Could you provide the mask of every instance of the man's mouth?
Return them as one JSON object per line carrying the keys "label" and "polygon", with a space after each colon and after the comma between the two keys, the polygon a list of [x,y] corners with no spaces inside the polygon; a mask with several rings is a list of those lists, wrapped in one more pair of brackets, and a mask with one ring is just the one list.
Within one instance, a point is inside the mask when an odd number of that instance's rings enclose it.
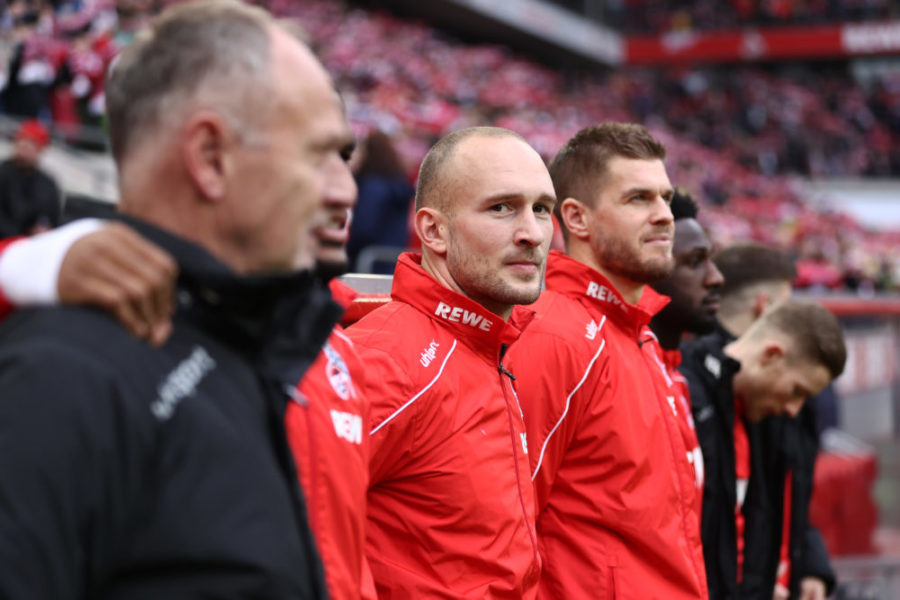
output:
{"label": "man's mouth", "polygon": [[346,244],[349,234],[350,226],[352,219],[352,209],[341,209],[327,211],[327,219],[315,229],[316,236],[321,243]]}

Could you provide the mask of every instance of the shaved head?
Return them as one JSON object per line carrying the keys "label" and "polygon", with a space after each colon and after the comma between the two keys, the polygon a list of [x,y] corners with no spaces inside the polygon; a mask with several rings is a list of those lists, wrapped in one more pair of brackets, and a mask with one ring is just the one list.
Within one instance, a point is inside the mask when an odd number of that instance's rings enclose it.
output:
{"label": "shaved head", "polygon": [[494,138],[507,137],[515,138],[525,142],[524,138],[516,132],[507,129],[496,127],[472,127],[453,132],[444,137],[433,146],[426,155],[422,163],[419,172],[415,200],[415,210],[425,207],[431,207],[446,212],[450,206],[447,202],[447,192],[453,183],[461,174],[450,169],[457,149],[462,143],[471,138],[480,137]]}

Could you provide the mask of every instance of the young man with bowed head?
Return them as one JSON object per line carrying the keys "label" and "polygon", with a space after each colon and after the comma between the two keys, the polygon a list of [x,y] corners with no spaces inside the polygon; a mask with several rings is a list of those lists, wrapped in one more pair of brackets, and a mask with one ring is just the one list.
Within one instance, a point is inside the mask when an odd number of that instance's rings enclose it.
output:
{"label": "young man with bowed head", "polygon": [[539,316],[513,349],[511,359],[526,420],[538,507],[538,537],[544,566],[539,595],[543,598],[656,598],[669,600],[706,598],[706,584],[696,507],[698,491],[689,438],[680,424],[684,418],[649,321],[668,301],[645,285],[672,272],[673,218],[669,205],[673,192],[664,164],[665,148],[638,124],[605,123],[582,130],[566,143],[551,163],[550,170],[558,198],[557,215],[566,237],[567,256],[554,251],[549,257],[545,292],[535,306]]}
{"label": "young man with bowed head", "polygon": [[[821,534],[807,520],[817,445],[813,408],[806,403],[797,416],[774,415],[758,423],[746,423],[729,407],[730,395],[720,399],[701,386],[695,391],[694,416],[701,445],[713,467],[709,472],[705,494],[702,530],[711,597],[736,593],[738,589],[748,597],[781,599],[794,596],[804,600],[824,600],[836,581]],[[725,278],[717,320],[711,333],[684,344],[685,365],[705,378],[712,377],[701,364],[688,364],[724,353],[727,345],[743,335],[769,308],[789,298],[796,273],[792,259],[782,251],[757,244],[743,243],[725,248],[716,254],[715,263]],[[737,546],[748,526],[752,528],[753,553],[737,551]],[[695,377],[690,381],[695,388],[704,379]],[[737,555],[744,556],[738,577]],[[737,511],[733,500],[740,499]]]}
{"label": "young man with bowed head", "polygon": [[330,79],[309,50],[261,10],[227,0],[210,0],[171,7],[119,57],[106,85],[112,149],[118,168],[123,220],[175,258],[179,272],[178,303],[168,341],[158,349],[137,340],[105,314],[76,306],[17,312],[0,329],[0,561],[0,596],[7,598],[277,598],[323,598],[328,596],[281,419],[295,386],[318,353],[340,312],[306,272],[315,258],[329,168],[352,137]]}
{"label": "young man with bowed head", "polygon": [[367,553],[379,594],[391,598],[534,598],[541,569],[534,526],[534,495],[529,473],[529,446],[513,377],[504,365],[506,349],[517,340],[534,313],[516,306],[537,300],[553,228],[551,217],[555,201],[552,182],[541,158],[519,135],[501,128],[478,127],[450,133],[431,149],[421,166],[416,197],[415,229],[422,242],[422,255],[402,254],[395,270],[391,302],[347,329],[368,369],[366,393],[371,402],[371,480],[368,498]]}
{"label": "young man with bowed head", "polygon": [[[689,383],[697,428],[707,467],[703,509],[703,538],[711,597],[770,599],[774,595],[782,536],[780,507],[784,497],[784,472],[778,471],[772,457],[778,449],[766,443],[759,425],[767,417],[782,415],[796,417],[807,398],[818,393],[843,371],[847,353],[839,323],[833,315],[815,303],[787,299],[767,310],[739,337],[721,346],[714,335],[695,340],[685,351],[682,369]],[[802,571],[807,567],[802,560],[794,567]]]}

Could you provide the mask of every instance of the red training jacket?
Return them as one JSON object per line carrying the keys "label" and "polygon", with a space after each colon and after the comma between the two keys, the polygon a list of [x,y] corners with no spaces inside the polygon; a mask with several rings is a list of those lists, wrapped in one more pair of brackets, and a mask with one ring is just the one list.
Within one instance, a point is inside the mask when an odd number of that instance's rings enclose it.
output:
{"label": "red training jacket", "polygon": [[367,534],[367,554],[379,595],[393,600],[431,598],[531,598],[535,596],[540,569],[534,526],[534,493],[530,481],[525,428],[511,379],[500,365],[504,348],[519,337],[520,330],[533,315],[530,311],[516,312],[509,323],[474,301],[441,285],[420,266],[421,257],[406,253],[397,261],[390,303],[374,311],[347,330],[367,368],[366,395],[371,401],[371,452]]}
{"label": "red training jacket", "polygon": [[[0,289],[0,321],[11,312],[14,310],[14,307],[4,294],[2,289]],[[20,237],[13,237],[1,240],[0,241],[0,254],[2,254],[9,245],[24,238]]]}
{"label": "red training jacket", "polygon": [[678,370],[682,360],[681,350],[663,350],[663,361],[668,375],[672,381],[672,390],[676,397],[680,428],[687,451],[687,457],[693,468],[695,489],[696,489],[694,508],[697,514],[698,523],[702,522],[703,487],[705,475],[702,451],[698,440],[690,403],[690,394],[688,382]]}
{"label": "red training jacket", "polygon": [[531,454],[538,504],[538,537],[544,568],[538,597],[552,599],[706,599],[708,595],[701,544],[694,473],[679,425],[679,407],[660,356],[662,351],[647,324],[668,300],[646,287],[638,305],[629,305],[599,272],[554,250],[549,258],[545,291],[535,306],[539,316],[513,349],[509,362],[517,381],[532,449]]}
{"label": "red training jacket", "polygon": [[[289,403],[285,418],[287,434],[307,502],[308,514],[323,564],[329,597],[334,600],[355,600],[375,597],[374,585],[364,557],[366,492],[368,484],[368,449],[369,445],[367,403],[361,389],[364,370],[351,341],[338,325],[333,331],[323,349],[298,386],[297,401]],[[350,299],[347,286],[335,279],[331,283],[332,294],[338,302],[345,305]]]}

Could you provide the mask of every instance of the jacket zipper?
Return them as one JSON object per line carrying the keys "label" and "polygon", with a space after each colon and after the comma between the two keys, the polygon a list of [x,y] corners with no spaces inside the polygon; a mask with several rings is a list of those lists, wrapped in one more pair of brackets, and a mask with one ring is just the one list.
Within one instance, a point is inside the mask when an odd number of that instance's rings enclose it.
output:
{"label": "jacket zipper", "polygon": [[[533,526],[529,521],[527,508],[522,490],[522,485],[519,464],[519,459],[517,434],[513,419],[514,419],[510,404],[506,386],[504,380],[504,375],[509,379],[508,384],[512,390],[512,382],[516,378],[502,365],[502,358],[505,352],[507,346],[503,343],[498,360],[498,364],[499,382],[503,393],[507,411],[514,458],[514,468],[520,505],[532,545],[533,555],[535,562],[539,561],[536,541]],[[514,391],[513,392],[521,417],[523,414]]]}

